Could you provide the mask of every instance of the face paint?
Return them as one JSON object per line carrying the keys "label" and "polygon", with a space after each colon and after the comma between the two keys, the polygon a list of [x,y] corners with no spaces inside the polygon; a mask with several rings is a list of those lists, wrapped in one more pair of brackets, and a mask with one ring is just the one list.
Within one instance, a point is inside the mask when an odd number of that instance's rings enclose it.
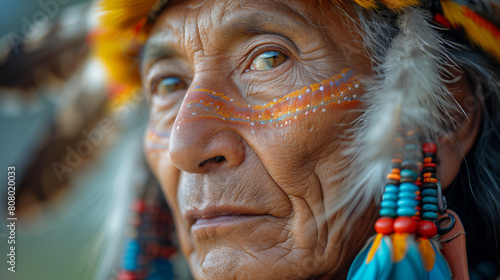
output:
{"label": "face paint", "polygon": [[162,132],[155,130],[155,128],[151,125],[150,125],[147,130],[145,142],[145,146],[147,150],[153,151],[152,155],[156,156],[160,156],[167,152],[168,150],[169,141],[170,137],[170,131],[166,131]]}
{"label": "face paint", "polygon": [[344,69],[341,73],[331,78],[291,93],[279,99],[276,99],[264,105],[258,105],[242,104],[235,101],[226,95],[209,90],[196,87],[187,94],[185,102],[189,108],[183,113],[194,117],[216,118],[225,121],[243,123],[253,125],[260,124],[279,123],[284,122],[288,123],[292,120],[318,110],[325,111],[346,102],[351,103],[361,102],[358,96],[350,94],[349,91],[359,87],[359,81],[360,75],[355,75],[351,69]]}
{"label": "face paint", "polygon": [[[263,105],[242,104],[223,94],[196,86],[185,97],[186,110],[181,113],[187,115],[187,118],[213,118],[221,120],[254,126],[259,125],[273,124],[277,127],[282,127],[300,118],[316,112],[325,112],[340,106],[351,105],[362,101],[358,95],[352,94],[352,90],[359,88],[359,81],[362,75],[355,75],[351,69],[344,69],[341,73],[323,81],[303,88]],[[150,124],[146,137],[146,148],[160,152],[168,150],[170,131],[158,131]],[[179,122],[175,122],[176,130],[183,125]]]}

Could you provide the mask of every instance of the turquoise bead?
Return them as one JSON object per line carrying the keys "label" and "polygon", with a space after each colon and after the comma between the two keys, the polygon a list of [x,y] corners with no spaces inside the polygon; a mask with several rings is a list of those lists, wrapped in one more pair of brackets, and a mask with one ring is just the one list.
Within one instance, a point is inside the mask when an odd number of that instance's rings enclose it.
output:
{"label": "turquoise bead", "polygon": [[412,183],[402,183],[399,188],[400,192],[404,191],[413,192],[413,193],[417,191],[419,187]]}
{"label": "turquoise bead", "polygon": [[422,195],[423,197],[428,196],[437,197],[438,193],[439,192],[435,189],[432,189],[428,188],[430,189],[425,189],[422,191]]}
{"label": "turquoise bead", "polygon": [[394,185],[387,185],[385,188],[385,192],[388,193],[388,192],[391,193],[398,193],[399,189],[398,186]]}
{"label": "turquoise bead", "polygon": [[436,197],[428,196],[427,196],[422,198],[422,202],[425,206],[425,204],[429,204],[438,205],[438,200]]}
{"label": "turquoise bead", "polygon": [[398,208],[397,211],[397,215],[400,216],[405,216],[410,217],[415,215],[416,214],[416,210],[412,208],[408,207],[403,207],[405,208]]}
{"label": "turquoise bead", "polygon": [[415,180],[418,178],[418,174],[415,172],[411,170],[407,169],[402,169],[400,173],[401,177],[409,177]]}
{"label": "turquoise bead", "polygon": [[400,207],[409,207],[413,208],[417,206],[419,202],[417,200],[411,199],[399,199],[397,202],[397,206]]}
{"label": "turquoise bead", "polygon": [[407,198],[414,199],[416,196],[417,195],[413,192],[401,192],[398,194],[399,198]]}
{"label": "turquoise bead", "polygon": [[424,204],[422,208],[423,211],[426,212],[436,212],[438,211],[438,207],[437,205],[429,204]]}
{"label": "turquoise bead", "polygon": [[407,160],[402,162],[402,166],[413,165],[417,166],[416,165],[413,161],[409,161]]}
{"label": "turquoise bead", "polygon": [[387,200],[391,200],[396,201],[398,197],[399,196],[395,193],[384,193],[382,199],[383,201]]}
{"label": "turquoise bead", "polygon": [[413,144],[407,144],[405,147],[406,150],[419,150],[419,147],[417,145]]}
{"label": "turquoise bead", "polygon": [[396,215],[396,211],[394,209],[388,208],[382,208],[381,210],[380,208],[379,214],[380,216],[385,217],[395,217]]}
{"label": "turquoise bead", "polygon": [[395,210],[396,206],[396,202],[392,200],[385,200],[381,202],[381,207],[384,208],[394,208]]}
{"label": "turquoise bead", "polygon": [[422,218],[425,219],[430,220],[434,220],[438,218],[438,217],[437,213],[433,212],[425,212],[422,214]]}

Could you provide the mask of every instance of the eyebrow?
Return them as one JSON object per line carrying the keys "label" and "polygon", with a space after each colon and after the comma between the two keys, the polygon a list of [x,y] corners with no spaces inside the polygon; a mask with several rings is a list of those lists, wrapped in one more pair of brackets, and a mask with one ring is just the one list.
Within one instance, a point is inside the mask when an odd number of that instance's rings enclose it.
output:
{"label": "eyebrow", "polygon": [[[279,13],[272,13],[264,11],[260,11],[256,9],[251,12],[247,13],[243,16],[237,16],[230,18],[219,29],[226,33],[226,38],[231,38],[241,34],[248,35],[244,37],[247,37],[258,34],[269,34],[281,36],[289,41],[297,48],[294,42],[290,39],[294,34],[298,34],[297,30],[301,30],[302,27],[309,27],[312,25],[307,19],[297,12],[289,7],[283,7]],[[149,39],[142,49],[138,58],[141,71],[145,65],[148,65],[156,61],[181,55],[172,48],[168,46],[168,43],[161,37],[154,37]],[[231,44],[238,42],[238,39]]]}
{"label": "eyebrow", "polygon": [[139,63],[140,71],[145,67],[144,66],[152,63],[159,60],[171,57],[177,56],[179,54],[175,50],[169,47],[164,41],[157,37],[158,38],[152,38],[146,42],[146,43],[142,48],[137,58]]}

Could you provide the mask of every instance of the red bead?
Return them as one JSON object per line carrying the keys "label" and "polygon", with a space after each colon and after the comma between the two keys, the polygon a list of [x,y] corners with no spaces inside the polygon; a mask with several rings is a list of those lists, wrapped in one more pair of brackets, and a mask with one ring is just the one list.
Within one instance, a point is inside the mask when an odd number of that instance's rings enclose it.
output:
{"label": "red bead", "polygon": [[170,258],[173,254],[177,252],[177,249],[174,247],[165,247],[164,249],[163,247],[161,254],[163,258]]}
{"label": "red bead", "polygon": [[432,238],[433,237],[437,234],[437,226],[433,222],[425,220],[423,220],[418,222],[418,233],[420,236],[424,236],[428,238]]}
{"label": "red bead", "polygon": [[424,162],[423,167],[431,167],[436,168],[436,164],[434,163],[425,163]]}
{"label": "red bead", "polygon": [[418,227],[417,221],[410,217],[398,217],[394,222],[393,228],[396,233],[413,233],[417,231]]}
{"label": "red bead", "polygon": [[143,200],[136,200],[135,202],[134,200],[133,206],[133,208],[132,206],[134,212],[141,213],[145,210],[145,204]]}
{"label": "red bead", "polygon": [[375,225],[375,229],[377,233],[379,233],[387,235],[392,234],[394,231],[393,226],[394,220],[391,218],[380,218],[376,221]]}
{"label": "red bead", "polygon": [[121,271],[118,275],[118,279],[121,280],[136,280],[138,279],[137,274],[131,271]]}
{"label": "red bead", "polygon": [[426,153],[431,153],[436,154],[437,152],[437,147],[435,143],[425,143],[421,146],[423,147],[423,152]]}

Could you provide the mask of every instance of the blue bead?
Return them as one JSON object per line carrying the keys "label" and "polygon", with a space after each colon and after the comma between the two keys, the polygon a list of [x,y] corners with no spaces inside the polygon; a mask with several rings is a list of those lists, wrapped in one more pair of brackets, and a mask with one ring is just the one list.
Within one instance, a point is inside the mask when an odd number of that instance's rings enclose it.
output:
{"label": "blue bead", "polygon": [[400,192],[398,195],[399,198],[408,198],[413,199],[417,196],[416,195],[414,192],[410,192],[404,191],[406,192]]}
{"label": "blue bead", "polygon": [[434,220],[438,218],[438,217],[437,213],[431,212],[424,212],[422,215],[422,217],[423,219]]}
{"label": "blue bead", "polygon": [[385,217],[394,217],[396,216],[396,212],[395,209],[387,208],[381,208],[379,212],[380,216]]}
{"label": "blue bead", "polygon": [[427,196],[422,198],[422,202],[424,205],[427,204],[438,205],[438,199],[435,197],[429,196]]}
{"label": "blue bead", "polygon": [[381,202],[381,207],[384,208],[394,208],[395,210],[396,206],[396,202],[392,200],[385,200]]}
{"label": "blue bead", "polygon": [[412,161],[410,161],[406,160],[402,162],[402,166],[412,165],[414,166],[418,166]]}
{"label": "blue bead", "polygon": [[419,147],[417,145],[413,144],[407,144],[405,147],[406,150],[419,150]]}
{"label": "blue bead", "polygon": [[415,215],[416,214],[416,210],[412,208],[406,207],[402,208],[398,208],[397,211],[397,215],[400,216],[405,216],[410,217]]}
{"label": "blue bead", "polygon": [[385,188],[385,192],[388,193],[398,193],[399,189],[398,186],[394,185],[387,185]]}
{"label": "blue bead", "polygon": [[384,193],[382,198],[384,202],[386,200],[391,200],[396,201],[398,197],[398,195],[394,193]]}
{"label": "blue bead", "polygon": [[422,206],[422,210],[425,212],[436,212],[438,211],[438,207],[437,205],[429,204],[425,204]]}
{"label": "blue bead", "polygon": [[438,193],[439,192],[435,189],[433,189],[427,188],[429,189],[425,189],[422,191],[422,195],[423,197],[428,196],[437,197]]}
{"label": "blue bead", "polygon": [[397,206],[400,207],[408,207],[413,208],[417,206],[419,202],[417,200],[411,199],[399,199],[397,202]]}
{"label": "blue bead", "polygon": [[123,269],[131,271],[138,269],[137,258],[125,258],[124,262],[123,263]]}
{"label": "blue bead", "polygon": [[400,192],[403,191],[414,192],[418,190],[418,186],[412,183],[402,183],[399,187]]}
{"label": "blue bead", "polygon": [[415,172],[411,170],[407,169],[402,169],[400,173],[401,177],[409,177],[415,180],[418,178],[418,174]]}
{"label": "blue bead", "polygon": [[127,241],[127,248],[140,248],[139,243],[138,241],[134,239],[131,239]]}

